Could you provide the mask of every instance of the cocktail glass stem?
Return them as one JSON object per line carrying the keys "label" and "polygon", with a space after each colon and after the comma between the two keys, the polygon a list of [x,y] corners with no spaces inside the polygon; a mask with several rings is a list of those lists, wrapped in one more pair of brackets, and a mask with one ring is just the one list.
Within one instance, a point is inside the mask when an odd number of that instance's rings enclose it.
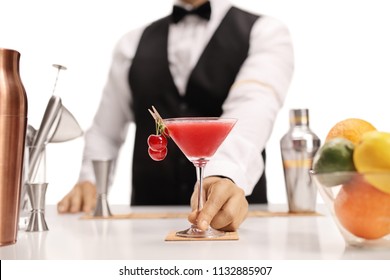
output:
{"label": "cocktail glass stem", "polygon": [[[183,231],[180,231],[175,234],[178,236],[184,237],[201,238],[213,238],[223,236],[225,232],[214,229],[210,226],[206,230],[202,230],[197,227],[197,225],[191,225],[190,228]],[[195,165],[198,184],[197,210],[198,216],[203,207],[204,202],[203,195],[203,191],[204,169],[207,163],[207,159],[200,159],[193,161],[194,167]],[[199,222],[197,219],[197,223]]]}
{"label": "cocktail glass stem", "polygon": [[199,214],[203,207],[203,186],[204,174],[204,170],[206,163],[206,161],[202,162],[194,162],[194,163],[196,170],[197,180],[199,184],[197,203],[197,214],[198,212]]}

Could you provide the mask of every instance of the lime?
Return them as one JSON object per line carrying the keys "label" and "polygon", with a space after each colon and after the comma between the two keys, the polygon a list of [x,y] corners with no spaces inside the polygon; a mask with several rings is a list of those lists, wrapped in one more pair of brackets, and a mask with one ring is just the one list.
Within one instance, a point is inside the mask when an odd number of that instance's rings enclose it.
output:
{"label": "lime", "polygon": [[313,161],[313,169],[316,174],[323,174],[317,177],[321,183],[327,186],[333,186],[345,183],[349,180],[351,176],[350,172],[356,171],[356,169],[353,160],[354,145],[351,141],[344,138],[336,138],[326,141],[323,146],[319,150],[316,154]]}

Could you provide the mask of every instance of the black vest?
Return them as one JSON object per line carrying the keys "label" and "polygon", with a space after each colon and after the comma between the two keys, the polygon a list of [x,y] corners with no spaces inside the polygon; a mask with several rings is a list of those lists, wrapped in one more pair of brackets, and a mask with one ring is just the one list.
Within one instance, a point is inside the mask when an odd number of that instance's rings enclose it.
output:
{"label": "black vest", "polygon": [[[187,85],[186,94],[181,96],[176,87],[169,68],[167,50],[168,31],[171,20],[169,16],[161,19],[153,23],[145,29],[141,37],[136,53],[129,71],[129,82],[133,96],[131,107],[135,117],[136,129],[133,164],[131,205],[189,205],[196,178],[195,168],[176,146],[172,140],[168,140],[168,155],[163,161],[155,162],[148,155],[147,137],[155,132],[155,123],[147,109],[155,106],[163,118],[190,116],[220,116],[222,112],[222,106],[241,66],[247,57],[249,46],[249,40],[251,29],[258,17],[233,7],[228,12],[208,44],[191,74]],[[250,198],[248,196],[248,202],[266,203],[266,184],[264,173]]]}

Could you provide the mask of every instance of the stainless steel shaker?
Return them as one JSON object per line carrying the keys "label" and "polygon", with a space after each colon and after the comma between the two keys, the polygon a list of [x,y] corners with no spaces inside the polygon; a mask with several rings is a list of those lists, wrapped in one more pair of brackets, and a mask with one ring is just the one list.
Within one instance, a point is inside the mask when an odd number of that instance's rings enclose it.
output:
{"label": "stainless steel shaker", "polygon": [[284,174],[285,183],[289,209],[290,212],[314,212],[316,207],[317,189],[309,174],[314,156],[320,146],[321,142],[319,138],[309,127],[309,109],[292,109],[290,112],[290,127],[287,133],[281,138],[280,143]]}
{"label": "stainless steel shaker", "polygon": [[16,242],[18,228],[20,196],[22,180],[23,161],[27,119],[27,96],[19,74],[19,69],[20,53],[14,50],[0,48],[0,246],[8,245]]}

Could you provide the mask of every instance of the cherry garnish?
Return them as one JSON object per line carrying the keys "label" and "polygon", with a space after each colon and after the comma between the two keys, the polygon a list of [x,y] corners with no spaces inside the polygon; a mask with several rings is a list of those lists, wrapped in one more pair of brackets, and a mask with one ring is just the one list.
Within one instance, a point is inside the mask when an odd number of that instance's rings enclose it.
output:
{"label": "cherry garnish", "polygon": [[152,159],[156,161],[160,161],[164,159],[166,157],[167,153],[167,148],[161,149],[163,150],[157,150],[159,151],[154,150],[149,147],[148,150],[149,155]]}
{"label": "cherry garnish", "polygon": [[147,141],[148,145],[148,153],[151,158],[156,161],[160,161],[164,159],[166,157],[167,153],[167,137],[169,137],[168,132],[167,134],[167,129],[164,124],[163,120],[155,108],[152,105],[152,110],[149,110],[150,114],[151,114],[155,121],[156,127],[156,134],[152,134],[148,137]]}

